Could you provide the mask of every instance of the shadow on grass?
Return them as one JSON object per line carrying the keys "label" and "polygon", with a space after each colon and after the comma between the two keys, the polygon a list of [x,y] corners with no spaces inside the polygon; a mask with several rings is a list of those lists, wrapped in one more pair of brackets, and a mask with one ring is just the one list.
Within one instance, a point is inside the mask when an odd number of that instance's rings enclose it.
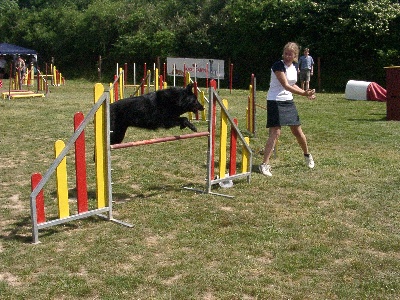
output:
{"label": "shadow on grass", "polygon": [[354,121],[371,122],[378,122],[387,121],[387,116],[386,114],[378,113],[371,113],[367,115],[370,116],[380,116],[382,117],[378,119],[366,118],[358,118],[360,119],[354,118],[349,118],[348,121]]}
{"label": "shadow on grass", "polygon": [[27,235],[27,232],[31,226],[31,218],[29,217],[25,217],[20,220],[8,225],[8,227],[2,229],[6,233],[1,235],[0,234],[0,239],[5,240],[14,240],[19,241],[24,243],[28,243],[32,241],[32,237]]}
{"label": "shadow on grass", "polygon": [[[30,217],[26,217],[16,222],[11,224],[10,223],[9,228],[2,229],[7,233],[0,236],[0,240],[5,240],[3,241],[12,240],[17,241],[23,243],[28,244],[33,242],[32,231],[32,225]],[[95,223],[104,222],[104,219],[99,217],[91,216],[84,219],[72,221],[70,222],[56,225],[53,227],[46,228],[39,230],[39,239],[46,237],[52,236],[61,232],[66,232],[76,230],[82,227],[82,224],[76,222],[83,222],[87,221],[91,223],[91,224]]]}
{"label": "shadow on grass", "polygon": [[[155,198],[162,193],[175,193],[182,190],[183,186],[179,185],[159,183],[161,184],[154,185],[147,187],[146,192],[132,195],[127,193],[113,193],[113,203],[119,204],[120,203],[125,203],[137,200],[150,199]],[[27,216],[9,225],[3,229],[4,234],[0,235],[0,240],[13,240],[28,244],[33,242],[32,233],[32,227],[31,216]],[[73,231],[82,227],[82,222],[96,223],[100,222],[104,222],[104,219],[96,216],[91,216],[86,218],[56,225],[39,230],[39,239],[52,236],[61,232]],[[70,201],[76,200],[77,195],[76,188],[69,189],[68,194]],[[95,190],[88,190],[88,197],[89,201],[96,199],[97,197]],[[200,187],[199,189],[205,187],[198,184],[199,183],[189,182],[184,186],[191,187]],[[57,196],[57,192],[55,191],[51,193],[55,199]],[[58,218],[53,218],[52,219],[48,219],[45,221],[50,221]]]}
{"label": "shadow on grass", "polygon": [[[22,243],[32,243],[33,241],[31,229],[32,228],[31,217],[24,217],[24,218],[16,222],[9,225],[9,227],[4,229],[6,234],[0,235],[0,239],[5,241],[10,240],[18,241]],[[79,228],[78,224],[74,223],[63,223],[65,224],[54,226],[56,227],[42,229],[39,233],[41,238],[48,236],[51,236],[58,233],[62,230],[63,231],[75,230]],[[100,218],[93,217],[91,221],[97,222],[102,221]]]}
{"label": "shadow on grass", "polygon": [[[139,193],[134,195],[125,193],[113,193],[113,201],[117,203],[123,203],[133,201],[139,199],[141,200],[146,199],[150,199],[156,197],[160,194],[164,193],[175,192],[179,191],[183,188],[180,186],[170,184],[166,185],[167,184],[160,183],[160,185],[152,185],[146,188],[146,192],[144,193]],[[189,183],[186,185],[193,185],[195,184]]]}
{"label": "shadow on grass", "polygon": [[[18,241],[24,243],[32,243],[33,240],[32,235],[32,223],[31,216],[27,216],[15,221],[14,223],[11,223],[6,226],[2,230],[4,233],[0,235],[0,239],[5,241],[10,240]],[[77,220],[71,220],[71,222],[55,225],[52,227],[44,228],[39,230],[40,238],[51,236],[60,232],[64,231],[62,232],[79,229],[82,224],[78,222],[83,222],[87,221],[93,223],[104,222],[104,219],[99,217],[93,216],[88,217],[83,219]],[[74,188],[68,191],[69,199],[73,201],[76,196],[76,189]],[[88,191],[88,199],[96,199],[96,191]],[[132,196],[127,194],[119,194],[114,196],[118,198],[124,198],[126,199]],[[46,216],[46,222],[58,219],[56,218],[50,218]],[[51,193],[53,197],[57,197],[57,192],[55,191]],[[147,197],[151,197],[148,194]],[[74,216],[74,213],[70,214]],[[117,200],[113,202],[117,202]]]}
{"label": "shadow on grass", "polygon": [[387,117],[385,115],[383,118],[379,119],[371,119],[373,118],[369,119],[365,118],[359,119],[352,118],[348,119],[348,121],[365,122],[378,122],[387,121]]}
{"label": "shadow on grass", "polygon": [[[160,183],[159,185],[152,185],[146,188],[146,192],[135,194],[120,192],[113,192],[112,195],[113,202],[118,203],[123,203],[133,201],[136,199],[147,199],[155,197],[161,193],[174,192],[180,191],[183,187],[177,185]],[[69,189],[68,194],[70,200],[76,200],[77,194],[76,188],[71,188],[73,189]],[[97,199],[97,194],[95,190],[88,191],[88,201]],[[200,183],[189,182],[183,186],[200,186]],[[52,197],[57,197],[56,191],[52,193]]]}

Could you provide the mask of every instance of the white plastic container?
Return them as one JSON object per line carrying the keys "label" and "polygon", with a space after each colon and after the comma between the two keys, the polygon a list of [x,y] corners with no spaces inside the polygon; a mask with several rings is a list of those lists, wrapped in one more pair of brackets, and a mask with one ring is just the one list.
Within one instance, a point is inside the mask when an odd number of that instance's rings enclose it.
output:
{"label": "white plastic container", "polygon": [[345,94],[345,98],[349,100],[367,100],[367,89],[371,82],[362,81],[350,80],[349,80],[346,85]]}

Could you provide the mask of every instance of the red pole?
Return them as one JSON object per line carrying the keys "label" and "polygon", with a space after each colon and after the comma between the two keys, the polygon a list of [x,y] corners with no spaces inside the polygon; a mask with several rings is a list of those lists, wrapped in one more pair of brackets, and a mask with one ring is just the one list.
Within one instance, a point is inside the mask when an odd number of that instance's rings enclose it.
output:
{"label": "red pole", "polygon": [[248,109],[247,124],[247,128],[250,132],[251,130],[251,114],[252,112],[250,111],[251,105],[251,97],[249,94],[247,101],[248,99],[248,104],[247,104]]}
{"label": "red pole", "polygon": [[[36,211],[37,223],[43,223],[46,221],[45,218],[44,197],[44,194],[42,189],[37,196],[36,199]],[[40,173],[33,173],[31,177],[31,190],[33,191],[39,183],[41,181],[42,177]]]}
{"label": "red pole", "polygon": [[152,144],[179,140],[193,138],[197,137],[208,136],[210,132],[196,132],[198,133],[193,133],[182,135],[178,135],[159,138],[157,138],[146,140],[137,141],[111,145],[111,149],[117,149],[133,147]]}
{"label": "red pole", "polygon": [[[194,93],[196,97],[197,99],[198,97],[198,91],[197,87],[198,87],[197,81],[195,81],[193,87]],[[196,120],[199,120],[199,115],[198,110],[195,114]]]}
{"label": "red pole", "polygon": [[160,75],[159,78],[159,89],[162,90],[163,88],[163,77],[164,79],[163,75]]}
{"label": "red pole", "polygon": [[207,90],[209,86],[208,84],[209,82],[208,69],[208,62],[206,65],[206,86]]}
{"label": "red pole", "polygon": [[211,101],[212,101],[212,116],[210,122],[212,122],[212,129],[211,136],[212,134],[211,151],[211,179],[212,181],[215,177],[215,147],[216,127],[216,100],[213,95],[213,98]]}
{"label": "red pole", "polygon": [[[237,133],[233,126],[231,126],[230,145],[230,160],[229,175],[235,175],[236,173],[236,163],[237,143]],[[238,125],[238,122],[236,118],[233,120],[236,125]]]}
{"label": "red pole", "polygon": [[166,65],[164,62],[163,67],[163,77],[165,81],[167,77],[166,76]]}
{"label": "red pole", "polygon": [[143,77],[142,81],[141,82],[140,89],[141,87],[141,94],[142,96],[145,92],[145,87],[144,89],[145,82],[145,78],[147,77]]}
{"label": "red pole", "polygon": [[210,82],[210,87],[213,87],[216,92],[217,90],[217,83],[215,79],[211,79]]}
{"label": "red pole", "polygon": [[[85,152],[86,154],[85,147],[85,134],[83,130],[77,139],[75,143],[75,165],[76,179],[77,201],[78,213],[80,213],[88,211],[88,199],[87,188],[86,161]],[[82,112],[77,112],[74,116],[74,130],[75,132],[84,120],[84,116]]]}
{"label": "red pole", "polygon": [[184,86],[185,88],[187,84],[186,79],[186,65],[185,63],[183,67],[184,71]]}
{"label": "red pole", "polygon": [[142,96],[145,92],[145,87],[144,87],[147,75],[147,63],[144,63],[144,69],[143,78],[141,84],[141,94]]}
{"label": "red pole", "polygon": [[118,101],[119,97],[118,99],[118,82],[117,77],[118,79],[117,75],[114,75],[114,101]]}

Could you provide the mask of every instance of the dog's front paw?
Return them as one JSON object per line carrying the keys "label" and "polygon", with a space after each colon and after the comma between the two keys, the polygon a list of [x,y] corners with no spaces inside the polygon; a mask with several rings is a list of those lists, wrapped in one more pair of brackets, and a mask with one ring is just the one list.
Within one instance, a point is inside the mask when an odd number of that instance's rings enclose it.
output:
{"label": "dog's front paw", "polygon": [[197,128],[191,123],[189,122],[188,126],[186,127],[189,127],[192,131],[197,132]]}
{"label": "dog's front paw", "polygon": [[187,118],[183,117],[179,120],[181,121],[180,129],[183,129],[187,127],[191,129],[192,131],[197,132],[197,129]]}

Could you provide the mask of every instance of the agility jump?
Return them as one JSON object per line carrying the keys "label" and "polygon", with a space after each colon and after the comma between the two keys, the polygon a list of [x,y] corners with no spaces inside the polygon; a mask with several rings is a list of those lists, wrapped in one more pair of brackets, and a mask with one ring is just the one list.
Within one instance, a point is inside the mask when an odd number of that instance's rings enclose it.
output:
{"label": "agility jump", "polygon": [[[122,148],[208,136],[206,185],[204,190],[186,189],[217,195],[228,196],[212,192],[212,185],[245,177],[249,183],[251,176],[252,154],[248,138],[243,136],[238,128],[237,123],[230,115],[227,109],[227,101],[220,98],[213,88],[210,88],[210,98],[208,114],[208,131],[127,143],[117,144],[110,146],[110,125],[109,108],[112,89],[106,92],[102,84],[95,84],[94,95],[95,104],[85,118],[79,111],[74,117],[74,133],[66,145],[60,140],[55,142],[55,154],[56,158],[44,175],[37,173],[31,175],[31,185],[32,191],[30,196],[32,227],[32,239],[35,244],[39,243],[39,230],[61,224],[95,215],[128,227],[133,225],[113,218],[111,174],[111,150]],[[89,210],[87,193],[86,172],[85,127],[94,119],[95,130],[95,163],[97,208]],[[69,204],[66,159],[66,155],[75,146],[75,163],[77,198],[77,213],[71,214]],[[56,177],[58,208],[58,217],[51,220],[46,220],[43,188],[55,172]],[[219,153],[219,176],[215,175],[214,164],[216,148],[215,138],[217,121],[216,117],[217,105],[221,110],[221,137]],[[227,140],[228,124],[231,124],[231,149],[229,167],[229,174],[226,174]],[[242,163],[240,172],[236,172],[236,143],[238,139],[242,146]]]}
{"label": "agility jump", "polygon": [[[221,99],[214,89],[210,87],[209,92],[208,127],[208,131],[176,136],[158,138],[147,140],[130,142],[111,145],[108,150],[133,147],[152,144],[206,136],[208,137],[207,168],[206,185],[204,190],[195,190],[201,192],[218,195],[227,196],[222,194],[212,193],[212,186],[219,183],[230,181],[240,178],[246,178],[250,182],[251,175],[252,153],[249,143],[249,138],[242,135],[237,125],[237,121],[230,116],[228,109],[228,101],[225,99]],[[217,113],[217,106],[221,111],[221,118],[219,122],[220,126],[219,157],[219,175],[215,174],[216,139]],[[238,140],[242,145],[242,163],[240,172],[236,171],[236,147]],[[231,135],[229,169],[229,174],[226,175],[228,128],[230,126]]]}
{"label": "agility jump", "polygon": [[[75,130],[67,144],[60,140],[55,142],[55,159],[43,176],[39,173],[32,174],[31,179],[31,185],[32,191],[30,195],[31,216],[32,226],[32,240],[34,244],[39,243],[39,230],[72,221],[89,217],[95,215],[128,227],[132,227],[132,225],[113,218],[112,199],[110,165],[110,158],[106,156],[107,152],[107,144],[109,144],[109,137],[105,134],[105,124],[109,124],[109,111],[110,92],[104,92],[104,87],[100,84],[95,85],[95,104],[85,118],[81,113],[76,113],[74,117],[75,122],[74,126]],[[86,178],[85,127],[94,120],[95,124],[95,159],[96,187],[97,209],[88,210],[87,185]],[[77,196],[77,214],[71,214],[69,206],[66,160],[66,156],[69,152],[75,146],[75,165]],[[58,217],[51,220],[46,220],[43,188],[55,172],[56,174],[57,199],[58,211]]]}

